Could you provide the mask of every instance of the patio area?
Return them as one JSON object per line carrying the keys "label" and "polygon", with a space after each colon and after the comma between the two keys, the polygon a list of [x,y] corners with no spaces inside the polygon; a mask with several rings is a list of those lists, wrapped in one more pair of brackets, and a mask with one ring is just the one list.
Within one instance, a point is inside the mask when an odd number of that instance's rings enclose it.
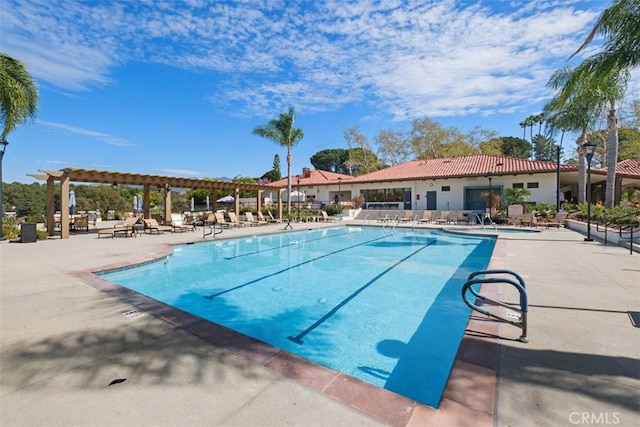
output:
{"label": "patio area", "polygon": [[[489,337],[471,323],[439,410],[395,401],[375,412],[370,394],[347,397],[331,390],[344,386],[333,381],[319,391],[310,385],[319,375],[315,367],[285,360],[279,368],[230,346],[217,345],[190,331],[196,327],[173,318],[170,312],[151,314],[141,306],[88,285],[82,278],[87,270],[151,259],[169,253],[171,244],[203,241],[202,228],[193,232],[154,234],[131,238],[98,239],[95,230],[74,234],[68,239],[51,239],[34,243],[0,243],[0,319],[2,327],[0,342],[0,422],[8,426],[130,425],[254,426],[275,425],[332,426],[336,425],[547,426],[586,424],[634,425],[640,418],[640,373],[637,315],[640,311],[640,255],[620,247],[583,241],[584,235],[567,229],[545,229],[538,233],[515,233],[500,239],[492,261],[494,268],[509,268],[524,277],[529,295],[529,344],[516,341],[519,331],[506,323],[499,327],[500,340]],[[215,239],[284,231],[282,224],[226,230]],[[336,223],[292,223],[294,230],[337,225]],[[485,349],[482,359],[467,352],[470,343]],[[506,289],[506,299],[516,300]],[[487,402],[487,390],[495,398]]]}

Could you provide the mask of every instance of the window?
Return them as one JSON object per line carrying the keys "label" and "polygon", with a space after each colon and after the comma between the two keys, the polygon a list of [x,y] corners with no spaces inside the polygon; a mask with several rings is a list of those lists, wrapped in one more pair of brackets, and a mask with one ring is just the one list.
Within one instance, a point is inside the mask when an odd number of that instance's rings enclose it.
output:
{"label": "window", "polygon": [[450,186],[442,186],[441,191],[445,192],[450,191]]}
{"label": "window", "polygon": [[524,188],[524,184],[522,183],[513,183],[512,186],[512,188]]}
{"label": "window", "polygon": [[527,184],[527,188],[539,188],[539,183],[537,182],[528,182]]}

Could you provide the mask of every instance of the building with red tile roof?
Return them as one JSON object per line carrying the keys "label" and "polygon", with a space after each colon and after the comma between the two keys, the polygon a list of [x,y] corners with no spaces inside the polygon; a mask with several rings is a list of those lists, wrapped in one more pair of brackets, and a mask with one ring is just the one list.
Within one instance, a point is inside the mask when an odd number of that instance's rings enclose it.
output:
{"label": "building with red tile roof", "polygon": [[[487,193],[501,196],[507,188],[519,187],[528,189],[531,195],[528,201],[556,205],[558,166],[555,162],[538,161],[502,156],[478,154],[474,155],[411,161],[356,177],[322,171],[305,169],[300,176],[300,188],[309,198],[321,203],[348,202],[358,195],[365,196],[365,208],[451,210],[484,210]],[[568,199],[576,197],[578,192],[578,164],[563,164],[559,168],[561,198]],[[616,169],[618,186],[640,184],[640,160],[626,160],[619,163]],[[607,169],[591,168],[591,183],[595,193],[593,201],[603,199]],[[286,178],[270,185],[286,187]],[[297,188],[297,179],[293,176],[292,185]]]}

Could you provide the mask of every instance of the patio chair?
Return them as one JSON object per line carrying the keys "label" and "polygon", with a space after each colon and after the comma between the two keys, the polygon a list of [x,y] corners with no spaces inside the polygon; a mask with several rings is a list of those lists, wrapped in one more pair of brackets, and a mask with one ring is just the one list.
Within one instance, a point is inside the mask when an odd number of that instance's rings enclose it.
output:
{"label": "patio chair", "polygon": [[228,212],[229,220],[230,223],[234,225],[232,226],[239,227],[245,227],[246,223],[245,221],[240,221],[237,217],[235,213],[236,212]]}
{"label": "patio chair", "polygon": [[157,234],[163,233],[166,231],[173,232],[173,227],[168,225],[160,225],[157,220],[152,218],[152,219],[143,219],[144,228],[144,232],[148,234],[153,234],[154,232]]}
{"label": "patio chair", "polygon": [[126,237],[137,237],[137,232],[136,225],[138,222],[138,217],[127,217],[121,222],[116,224],[113,228],[109,228],[99,229],[97,233],[99,238],[104,236],[113,238],[117,236]]}
{"label": "patio chair", "polygon": [[87,232],[89,231],[89,220],[88,216],[80,216],[73,218],[72,227],[73,231],[79,231],[83,230]]}
{"label": "patio chair", "polygon": [[195,224],[186,222],[181,214],[173,213],[171,215],[171,225],[173,228],[172,232],[195,231]]}
{"label": "patio chair", "polygon": [[536,213],[526,213],[528,214],[524,214],[521,218],[521,224],[524,228],[524,226],[533,227],[533,228],[537,227],[537,217]]}
{"label": "patio chair", "polygon": [[413,213],[410,209],[409,211],[405,211],[404,216],[399,218],[398,221],[399,222],[411,222],[413,218]]}
{"label": "patio chair", "polygon": [[553,227],[560,228],[565,226],[565,224],[568,214],[568,212],[563,211],[556,213],[556,216],[549,221],[544,224],[548,227]]}
{"label": "patio chair", "polygon": [[432,211],[424,211],[422,216],[423,217],[418,220],[419,223],[429,223],[433,222],[432,213]]}
{"label": "patio chair", "polygon": [[215,217],[215,222],[213,223],[219,224],[223,227],[226,228],[230,228],[235,227],[235,224],[233,224],[225,219],[224,215],[225,214],[221,212],[217,212],[213,214]]}
{"label": "patio chair", "polygon": [[321,210],[322,219],[320,220],[327,222],[335,222],[336,220],[336,218],[328,216],[327,212],[323,210]]}
{"label": "patio chair", "polygon": [[440,214],[439,218],[435,220],[436,224],[448,224],[450,221],[449,217],[450,213],[449,211],[441,211]]}
{"label": "patio chair", "polygon": [[269,221],[273,223],[279,223],[282,221],[279,219],[274,218],[271,212],[269,211],[268,210],[269,219],[270,217]]}
{"label": "patio chair", "polygon": [[252,226],[267,225],[267,224],[266,220],[263,220],[255,219],[252,212],[246,211],[248,212],[245,212],[246,223],[250,224]]}
{"label": "patio chair", "polygon": [[267,219],[261,211],[257,211],[257,216],[259,221],[264,221],[267,225],[279,222],[279,221],[271,216],[270,212],[269,211],[270,218]]}

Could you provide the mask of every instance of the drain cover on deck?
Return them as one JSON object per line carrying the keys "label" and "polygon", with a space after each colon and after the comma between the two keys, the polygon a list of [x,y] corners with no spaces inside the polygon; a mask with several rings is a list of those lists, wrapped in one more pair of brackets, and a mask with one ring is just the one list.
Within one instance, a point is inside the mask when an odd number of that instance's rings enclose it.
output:
{"label": "drain cover on deck", "polygon": [[146,314],[141,312],[140,312],[137,310],[134,310],[123,313],[123,314],[131,319],[135,319],[141,317],[142,317]]}

